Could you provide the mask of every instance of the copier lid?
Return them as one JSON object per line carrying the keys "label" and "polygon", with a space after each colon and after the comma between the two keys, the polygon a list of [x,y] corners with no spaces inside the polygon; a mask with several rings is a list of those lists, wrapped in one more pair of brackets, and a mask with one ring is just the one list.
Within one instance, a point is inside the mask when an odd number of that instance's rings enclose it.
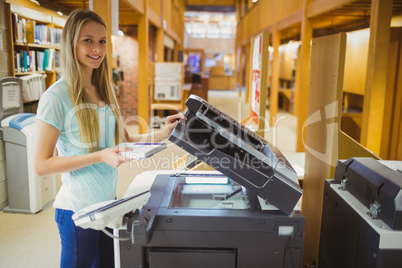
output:
{"label": "copier lid", "polygon": [[34,123],[35,123],[35,114],[31,113],[22,113],[14,115],[13,115],[6,118],[2,121],[2,127],[11,127],[21,131],[24,128]]}
{"label": "copier lid", "polygon": [[293,211],[302,193],[301,189],[298,183],[296,172],[279,150],[229,116],[220,111],[198,96],[190,95],[186,102],[187,107],[184,113],[188,120],[181,120],[172,133],[169,140],[238,183],[276,207],[288,215]]}

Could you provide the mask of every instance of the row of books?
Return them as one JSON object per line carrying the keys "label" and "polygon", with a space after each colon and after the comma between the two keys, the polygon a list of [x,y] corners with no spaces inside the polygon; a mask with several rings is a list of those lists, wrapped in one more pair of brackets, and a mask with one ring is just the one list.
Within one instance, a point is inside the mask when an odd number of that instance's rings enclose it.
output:
{"label": "row of books", "polygon": [[[60,52],[53,49],[47,49],[43,51],[24,51],[26,50],[15,51],[14,54],[15,72],[18,73],[30,72],[43,71],[52,71],[56,70],[57,71],[60,67]],[[55,66],[53,68],[53,61]]]}
{"label": "row of books", "polygon": [[28,20],[24,18],[19,19],[17,13],[12,13],[13,35],[13,39],[15,43],[37,44],[42,45],[56,46],[60,46],[60,41],[61,37],[62,29],[58,28],[48,27],[47,25],[39,24],[37,25],[35,21]]}

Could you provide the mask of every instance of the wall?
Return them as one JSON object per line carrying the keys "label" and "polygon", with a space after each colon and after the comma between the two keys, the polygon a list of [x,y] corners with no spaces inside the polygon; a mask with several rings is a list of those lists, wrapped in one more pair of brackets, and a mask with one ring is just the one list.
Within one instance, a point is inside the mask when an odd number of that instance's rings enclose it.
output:
{"label": "wall", "polygon": [[[1,42],[0,46],[3,50],[0,50],[0,78],[2,78],[10,75],[10,67],[9,63],[10,57],[9,45],[8,18],[6,4],[4,0],[0,0],[0,29],[2,37],[0,41]],[[0,129],[0,211],[7,205],[8,196],[7,191],[6,168],[5,161],[5,154],[4,147],[3,134]]]}
{"label": "wall", "polygon": [[116,51],[119,56],[120,68],[124,74],[124,81],[119,82],[120,89],[120,93],[117,97],[121,111],[125,121],[131,116],[138,114],[138,52],[137,29],[136,25],[131,27],[125,27],[122,31],[126,34],[120,38],[120,36],[116,37]]}
{"label": "wall", "polygon": [[197,49],[201,49],[205,51],[206,52],[220,52],[230,54],[234,54],[235,50],[235,40],[233,39],[216,39],[200,38],[196,38],[188,37],[187,44],[186,48]]}

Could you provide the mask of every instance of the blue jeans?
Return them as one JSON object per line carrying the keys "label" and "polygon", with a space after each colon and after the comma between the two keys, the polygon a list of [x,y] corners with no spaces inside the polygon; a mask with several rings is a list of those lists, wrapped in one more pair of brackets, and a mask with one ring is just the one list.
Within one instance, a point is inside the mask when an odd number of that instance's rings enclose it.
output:
{"label": "blue jeans", "polygon": [[55,220],[57,223],[61,240],[62,249],[60,267],[63,268],[90,268],[88,267],[96,268],[101,267],[110,268],[114,267],[114,258],[113,239],[108,236],[101,231],[98,231],[90,229],[84,229],[80,227],[76,227],[72,219],[73,211],[58,209],[55,210]]}

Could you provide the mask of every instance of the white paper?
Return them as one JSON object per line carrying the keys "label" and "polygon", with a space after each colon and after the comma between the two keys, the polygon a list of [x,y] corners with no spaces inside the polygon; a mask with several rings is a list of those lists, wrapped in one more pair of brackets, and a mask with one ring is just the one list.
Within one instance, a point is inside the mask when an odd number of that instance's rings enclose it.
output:
{"label": "white paper", "polygon": [[21,99],[20,93],[20,89],[19,85],[13,84],[6,85],[8,84],[2,86],[3,90],[2,94],[3,100],[3,110],[6,110],[12,108],[19,108],[20,106],[20,97]]}

